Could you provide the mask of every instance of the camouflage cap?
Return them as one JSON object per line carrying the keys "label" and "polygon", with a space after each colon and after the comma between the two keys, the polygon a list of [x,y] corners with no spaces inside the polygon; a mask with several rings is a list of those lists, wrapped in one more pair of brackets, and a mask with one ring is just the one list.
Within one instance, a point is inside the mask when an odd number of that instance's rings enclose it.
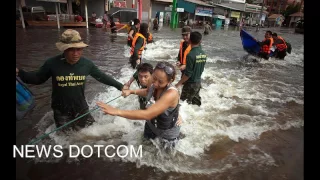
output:
{"label": "camouflage cap", "polygon": [[61,51],[65,51],[66,49],[73,48],[81,48],[88,47],[88,45],[82,42],[81,37],[78,31],[71,29],[66,29],[68,30],[64,31],[60,37],[60,41],[56,43],[56,47]]}
{"label": "camouflage cap", "polygon": [[189,26],[184,26],[182,29],[182,34],[186,34],[191,33],[191,27]]}

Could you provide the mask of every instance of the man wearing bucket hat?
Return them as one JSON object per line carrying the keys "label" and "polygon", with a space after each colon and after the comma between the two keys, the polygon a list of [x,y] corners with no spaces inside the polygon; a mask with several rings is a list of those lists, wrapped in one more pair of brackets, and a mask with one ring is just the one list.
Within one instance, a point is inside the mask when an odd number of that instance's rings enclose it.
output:
{"label": "man wearing bucket hat", "polygon": [[[53,110],[55,123],[57,127],[59,127],[66,123],[87,112],[88,112],[88,105],[85,98],[84,92],[86,77],[90,75],[100,82],[118,89],[119,90],[128,89],[128,87],[117,81],[110,76],[103,73],[97,67],[91,60],[82,57],[83,48],[87,47],[88,45],[82,42],[79,32],[71,29],[68,29],[61,34],[60,41],[56,43],[56,47],[63,53],[49,59],[42,65],[38,71],[32,72],[27,72],[21,69],[20,70],[16,68],[16,72],[23,82],[30,84],[41,84],[47,81],[52,76],[52,99],[51,106]],[[94,121],[93,117],[89,114],[72,123],[72,128],[76,130],[91,125]]]}

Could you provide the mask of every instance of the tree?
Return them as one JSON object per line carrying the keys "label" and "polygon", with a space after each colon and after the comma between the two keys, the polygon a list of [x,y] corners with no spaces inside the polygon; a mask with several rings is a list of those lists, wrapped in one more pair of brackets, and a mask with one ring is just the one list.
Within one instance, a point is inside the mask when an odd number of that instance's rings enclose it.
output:
{"label": "tree", "polygon": [[298,4],[293,5],[295,4],[290,4],[286,9],[285,11],[281,13],[285,18],[285,24],[289,25],[290,19],[289,15],[291,15],[292,14],[300,11],[300,7],[301,7],[300,3],[296,3]]}
{"label": "tree", "polygon": [[299,12],[301,6],[300,3],[295,4],[297,5],[290,4],[283,13],[283,16],[286,17],[294,13]]}

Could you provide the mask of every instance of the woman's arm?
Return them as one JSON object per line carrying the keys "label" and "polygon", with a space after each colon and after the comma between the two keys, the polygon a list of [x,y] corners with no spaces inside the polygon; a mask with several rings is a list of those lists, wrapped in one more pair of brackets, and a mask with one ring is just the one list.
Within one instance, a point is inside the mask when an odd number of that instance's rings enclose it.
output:
{"label": "woman's arm", "polygon": [[134,120],[151,120],[156,117],[162,113],[167,109],[172,106],[174,106],[179,95],[177,91],[172,89],[173,90],[168,90],[161,98],[148,108],[145,110],[122,110],[114,108],[108,105],[101,102],[97,102],[97,105],[107,114],[109,114],[113,116],[118,116]]}
{"label": "woman's arm", "polygon": [[148,92],[148,89],[138,89],[136,90],[123,90],[122,95],[122,96],[126,97],[132,94],[138,95],[139,96],[146,97]]}

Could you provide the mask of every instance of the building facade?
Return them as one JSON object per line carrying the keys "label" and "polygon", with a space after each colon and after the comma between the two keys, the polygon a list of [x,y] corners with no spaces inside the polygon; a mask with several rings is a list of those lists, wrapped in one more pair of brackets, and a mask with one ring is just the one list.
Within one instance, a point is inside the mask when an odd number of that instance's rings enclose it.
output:
{"label": "building facade", "polygon": [[[264,0],[265,5],[269,6],[268,7],[268,12],[271,14],[279,14],[286,10],[287,7],[291,4],[295,5],[295,4],[299,3],[304,4],[304,0]],[[303,9],[303,4],[302,7]]]}

